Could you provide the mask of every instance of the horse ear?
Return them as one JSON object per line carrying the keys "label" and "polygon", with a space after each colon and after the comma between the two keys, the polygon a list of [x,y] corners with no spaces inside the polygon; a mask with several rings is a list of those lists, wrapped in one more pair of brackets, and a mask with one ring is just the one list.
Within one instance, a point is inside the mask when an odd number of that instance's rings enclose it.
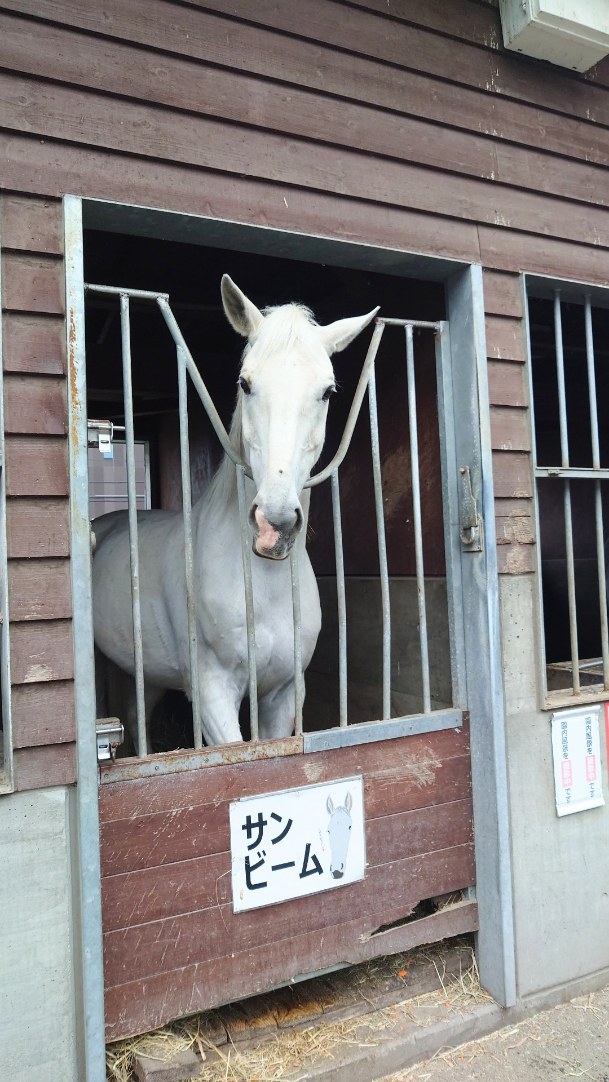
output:
{"label": "horse ear", "polygon": [[320,327],[323,344],[329,355],[341,351],[346,348],[363,329],[369,324],[379,311],[380,306],[377,307],[364,316],[343,318],[324,327]]}
{"label": "horse ear", "polygon": [[229,275],[224,274],[221,280],[221,292],[224,310],[229,321],[236,332],[245,337],[249,338],[256,334],[260,327],[264,318],[260,311],[245,295],[232,280]]}
{"label": "horse ear", "polygon": [[344,806],[349,814],[352,807],[352,797],[350,792],[348,791],[345,798]]}
{"label": "horse ear", "polygon": [[330,815],[332,815],[334,808],[333,802],[331,797],[330,794],[327,798],[327,802],[326,804],[327,810]]}

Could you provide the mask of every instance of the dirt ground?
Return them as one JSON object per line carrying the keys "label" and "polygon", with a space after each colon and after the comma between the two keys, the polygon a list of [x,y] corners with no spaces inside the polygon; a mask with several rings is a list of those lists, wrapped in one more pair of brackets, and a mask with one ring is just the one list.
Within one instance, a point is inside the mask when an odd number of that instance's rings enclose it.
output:
{"label": "dirt ground", "polygon": [[532,1018],[450,1051],[440,1051],[431,1059],[386,1077],[384,1082],[550,1082],[578,1078],[592,1082],[609,1082],[609,986],[601,991],[572,1001],[536,1015]]}

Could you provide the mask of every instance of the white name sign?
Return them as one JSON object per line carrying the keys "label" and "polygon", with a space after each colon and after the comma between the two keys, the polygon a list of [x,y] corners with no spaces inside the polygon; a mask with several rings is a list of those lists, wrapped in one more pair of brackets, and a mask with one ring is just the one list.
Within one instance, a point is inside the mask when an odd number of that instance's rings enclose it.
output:
{"label": "white name sign", "polygon": [[592,705],[557,711],[552,716],[552,737],[557,814],[561,816],[598,807],[604,804],[601,782],[601,768],[599,726],[600,705]]}
{"label": "white name sign", "polygon": [[245,798],[229,805],[232,867],[233,910],[237,912],[269,905],[338,887],[364,878],[366,864],[363,789],[362,776]]}

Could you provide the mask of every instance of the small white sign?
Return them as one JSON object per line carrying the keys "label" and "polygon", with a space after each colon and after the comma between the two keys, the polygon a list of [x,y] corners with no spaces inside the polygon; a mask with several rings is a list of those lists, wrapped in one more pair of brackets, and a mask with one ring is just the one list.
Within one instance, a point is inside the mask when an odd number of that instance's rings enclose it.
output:
{"label": "small white sign", "polygon": [[233,911],[239,912],[327,890],[363,879],[366,865],[363,790],[362,776],[245,798],[229,805],[232,867]]}
{"label": "small white sign", "polygon": [[552,715],[552,738],[557,814],[560,816],[601,806],[605,803],[602,792],[599,726],[600,705],[593,705],[558,711]]}

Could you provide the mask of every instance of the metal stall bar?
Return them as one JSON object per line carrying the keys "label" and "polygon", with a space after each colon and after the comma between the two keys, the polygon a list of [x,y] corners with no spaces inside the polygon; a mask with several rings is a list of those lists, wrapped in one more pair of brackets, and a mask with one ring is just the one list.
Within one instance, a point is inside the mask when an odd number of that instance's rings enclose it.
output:
{"label": "metal stall bar", "polygon": [[347,634],[345,578],[339,481],[338,470],[334,470],[331,476],[333,518],[337,590],[338,645],[339,661],[339,721],[340,727],[346,727],[348,722],[347,667]]}
{"label": "metal stall bar", "polygon": [[137,504],[132,385],[129,306],[129,297],[123,292],[120,296],[121,336],[124,398],[129,532],[134,650],[138,755],[144,757],[147,753],[147,749],[141,616],[137,513]]}
{"label": "metal stall bar", "polygon": [[[565,542],[566,546],[569,618],[572,670],[573,674],[573,692],[576,696],[580,691],[579,659],[576,598],[571,495],[569,478],[564,479]],[[556,361],[559,413],[559,423],[561,454],[561,464],[563,468],[569,468],[569,455],[564,358],[560,291],[556,290],[554,296],[554,318]]]}
{"label": "metal stall bar", "polygon": [[292,548],[290,555],[290,563],[293,611],[294,643],[294,681],[295,703],[295,735],[301,736],[303,729],[304,679],[303,675],[302,654],[302,629],[300,583],[298,561]]}
{"label": "metal stall bar", "polygon": [[194,603],[194,569],[192,535],[192,499],[191,488],[186,366],[184,352],[181,346],[177,346],[178,390],[180,448],[182,491],[182,506],[184,530],[184,555],[190,667],[191,700],[192,704],[194,747],[198,749],[203,747],[200,699],[200,689],[198,675],[198,651],[196,617]]}
{"label": "metal stall bar", "polygon": [[391,612],[383,501],[376,389],[374,365],[370,371],[368,390],[373,474],[381,589],[382,611],[382,684],[383,720],[389,719],[391,715],[390,681],[391,675]]}
{"label": "metal stall bar", "polygon": [[[605,689],[609,688],[609,644],[604,543],[603,513],[602,502],[601,482],[598,477],[595,481],[595,519],[599,596],[599,608],[603,665],[603,682]],[[586,294],[584,306],[586,346],[592,449],[592,465],[595,470],[600,470],[600,453],[595,368],[595,360],[591,301],[590,296]]]}
{"label": "metal stall bar", "polygon": [[406,325],[406,343],[408,402],[412,484],[415,557],[421,662],[421,671],[423,695],[423,713],[430,713],[431,707],[428,639],[425,588],[422,531],[421,498],[418,440],[416,393],[414,359],[413,330],[412,325]]}
{"label": "metal stall bar", "polygon": [[237,463],[236,470],[242,556],[245,597],[249,687],[250,723],[251,740],[258,740],[258,713],[255,624],[250,545],[245,487],[245,467]]}

